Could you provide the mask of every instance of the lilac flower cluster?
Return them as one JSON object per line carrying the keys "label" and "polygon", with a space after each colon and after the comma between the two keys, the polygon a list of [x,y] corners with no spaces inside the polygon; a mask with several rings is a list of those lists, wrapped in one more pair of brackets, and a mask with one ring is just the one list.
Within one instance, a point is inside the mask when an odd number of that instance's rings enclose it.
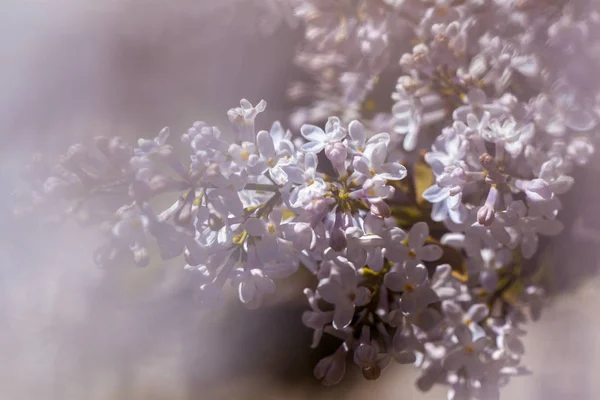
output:
{"label": "lilac flower cluster", "polygon": [[[581,82],[581,75],[598,67],[599,10],[593,1],[547,2],[540,0],[270,0],[274,20],[299,21],[305,25],[305,38],[295,61],[314,76],[314,86],[295,84],[289,89],[292,97],[309,96],[313,105],[296,110],[290,124],[299,127],[296,136],[276,121],[268,131],[255,129],[255,119],[266,107],[264,100],[253,106],[247,99],[227,113],[232,125],[223,136],[218,128],[198,121],[174,144],[166,127],[155,139],[142,139],[133,147],[116,138],[98,137],[88,144],[72,146],[56,167],[48,168],[39,160],[28,168],[33,204],[48,203],[101,220],[107,240],[95,255],[98,264],[109,265],[128,255],[140,266],[148,265],[151,248],[156,247],[164,260],[184,255],[186,267],[203,280],[200,289],[204,302],[218,300],[226,283],[235,286],[241,303],[255,309],[275,291],[275,280],[292,275],[301,265],[317,277],[318,286],[304,289],[311,309],[303,315],[303,323],[314,331],[313,348],[325,333],[340,339],[337,351],[317,363],[314,375],[328,385],[340,382],[351,360],[367,379],[376,379],[389,363],[413,364],[423,371],[416,384],[424,391],[436,384],[447,385],[450,399],[494,399],[510,377],[528,372],[521,364],[525,321],[539,317],[544,291],[522,267],[538,253],[539,237],[560,234],[560,195],[572,188],[572,169],[586,164],[594,152],[594,135],[600,112],[600,96],[594,82]],[[361,112],[382,71],[398,71],[396,87],[389,90],[394,106],[366,119]],[[414,182],[418,163],[431,168],[432,184],[418,194]],[[120,196],[126,204],[111,210],[99,206],[92,199],[108,194]],[[178,195],[177,201],[162,207],[166,193]],[[400,216],[415,210],[415,219],[408,225]],[[188,156],[181,158],[175,148],[183,148]]]}

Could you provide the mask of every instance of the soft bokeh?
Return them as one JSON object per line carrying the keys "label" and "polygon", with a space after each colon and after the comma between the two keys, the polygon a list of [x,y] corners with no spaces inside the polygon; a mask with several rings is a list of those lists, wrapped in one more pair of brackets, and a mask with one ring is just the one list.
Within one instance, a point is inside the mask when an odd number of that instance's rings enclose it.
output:
{"label": "soft bokeh", "polygon": [[[11,190],[18,182],[18,170],[35,151],[58,156],[71,142],[109,133],[129,138],[152,137],[166,124],[177,134],[199,119],[223,125],[226,111],[245,96],[254,102],[265,98],[269,107],[258,123],[265,128],[275,119],[283,119],[291,106],[284,95],[288,80],[300,74],[290,62],[299,33],[283,26],[270,38],[254,32],[260,12],[243,0],[183,1],[136,0],[99,2],[70,0],[43,1],[4,0],[0,17],[0,88],[0,120],[3,134],[0,200],[3,204],[0,279],[0,358],[1,399],[181,399],[380,398],[442,398],[442,391],[421,395],[414,387],[414,371],[410,368],[389,367],[378,382],[365,382],[356,374],[349,374],[340,388],[322,389],[310,373],[320,353],[309,349],[311,331],[301,325],[300,316],[307,305],[297,289],[310,278],[299,275],[281,289],[276,300],[260,311],[246,311],[237,304],[224,306],[218,313],[205,311],[194,300],[194,275],[184,271],[179,262],[140,269],[125,264],[120,270],[99,270],[90,259],[98,234],[67,222],[46,226],[31,218],[16,221],[10,216]],[[600,355],[598,300],[596,271],[598,238],[597,231],[597,162],[581,175],[567,202],[583,218],[553,243],[551,256],[560,269],[553,274],[555,293],[541,321],[530,326],[525,362],[535,370],[532,377],[514,379],[504,394],[510,399],[595,399],[600,388],[594,372]]]}

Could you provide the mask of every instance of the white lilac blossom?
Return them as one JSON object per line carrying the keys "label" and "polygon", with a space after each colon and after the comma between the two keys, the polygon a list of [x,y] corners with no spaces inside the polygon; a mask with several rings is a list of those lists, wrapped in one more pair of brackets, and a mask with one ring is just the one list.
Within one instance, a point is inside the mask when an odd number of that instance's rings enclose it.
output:
{"label": "white lilac blossom", "polygon": [[[187,270],[199,278],[200,300],[211,306],[229,282],[246,308],[257,308],[274,296],[278,280],[304,268],[317,279],[315,285],[304,290],[310,306],[301,319],[313,332],[312,348],[318,346],[324,334],[338,338],[339,347],[316,364],[313,374],[326,385],[339,384],[352,361],[367,379],[376,379],[392,360],[421,369],[418,387],[425,391],[437,384],[447,386],[450,399],[497,398],[501,385],[527,370],[520,364],[526,315],[538,320],[546,292],[533,278],[545,237],[559,234],[563,228],[561,196],[575,184],[575,170],[586,165],[594,155],[600,98],[596,80],[580,81],[598,70],[598,4],[585,0],[565,2],[465,0],[270,0],[260,26],[265,34],[275,31],[281,22],[304,25],[304,38],[293,60],[313,78],[289,87],[292,99],[308,98],[310,105],[296,108],[290,117],[292,131],[275,121],[268,131],[256,129],[267,102],[252,103],[244,99],[227,113],[232,127],[221,129],[196,121],[177,145],[166,127],[154,139],[140,139],[134,147],[119,138],[98,137],[85,144],[73,145],[55,166],[38,156],[24,171],[31,189],[19,192],[19,211],[43,209],[43,214],[76,215],[84,222],[100,224],[107,240],[95,254],[96,263],[107,267],[128,256],[139,266],[150,266],[153,245],[163,260],[182,257]],[[369,96],[384,85],[394,104],[382,107]],[[165,207],[162,199],[170,194],[174,201]]]}

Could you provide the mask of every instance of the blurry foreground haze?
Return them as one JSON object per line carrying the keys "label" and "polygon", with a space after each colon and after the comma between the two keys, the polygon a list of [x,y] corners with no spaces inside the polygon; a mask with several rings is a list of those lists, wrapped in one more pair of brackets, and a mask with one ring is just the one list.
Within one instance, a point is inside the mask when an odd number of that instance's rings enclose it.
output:
{"label": "blurry foreground haze", "polygon": [[[368,382],[351,372],[338,388],[324,389],[312,377],[312,369],[321,353],[309,349],[311,332],[301,324],[300,315],[307,306],[298,286],[311,283],[299,274],[300,283],[281,288],[277,302],[257,311],[244,310],[236,301],[216,313],[205,313],[194,301],[195,282],[179,263],[136,269],[133,265],[112,271],[98,270],[91,259],[97,233],[67,223],[49,228],[30,220],[15,225],[9,214],[9,194],[18,179],[18,170],[34,151],[57,155],[77,140],[102,134],[119,135],[132,141],[139,137],[153,137],[166,124],[176,136],[198,119],[215,124],[226,124],[226,111],[244,96],[254,103],[264,97],[269,106],[257,121],[260,128],[267,128],[274,119],[284,119],[291,106],[285,99],[286,83],[300,74],[291,63],[295,43],[302,33],[282,26],[272,38],[253,33],[258,12],[243,0],[104,0],[3,0],[0,9],[0,121],[2,136],[0,238],[0,400],[143,399],[255,399],[360,398],[395,399],[444,398],[442,391],[420,394],[414,387],[415,370],[391,366],[378,381]],[[569,228],[562,238],[568,242],[555,247],[554,256],[561,264],[553,282],[556,292],[540,322],[530,325],[525,362],[533,368],[534,376],[515,379],[503,393],[509,399],[596,399],[600,394],[600,381],[595,377],[600,358],[600,317],[596,310],[598,291],[596,238],[580,238]],[[597,208],[597,163],[582,175],[566,202],[580,211]]]}

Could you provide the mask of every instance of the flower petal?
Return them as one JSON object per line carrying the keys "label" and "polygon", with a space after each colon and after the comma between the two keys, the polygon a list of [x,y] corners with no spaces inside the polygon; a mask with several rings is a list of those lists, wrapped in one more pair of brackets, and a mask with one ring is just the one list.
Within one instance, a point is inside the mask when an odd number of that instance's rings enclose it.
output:
{"label": "flower petal", "polygon": [[402,165],[398,163],[386,163],[380,167],[378,175],[388,180],[401,180],[406,177],[407,173],[406,168]]}
{"label": "flower petal", "polygon": [[268,132],[263,130],[263,131],[258,132],[256,139],[258,148],[261,155],[265,158],[270,158],[275,156],[276,154],[274,145],[273,140],[271,136]]}
{"label": "flower petal", "polygon": [[322,142],[326,140],[326,135],[324,131],[319,127],[314,125],[306,124],[301,126],[301,133],[303,137],[309,141],[316,142]]}
{"label": "flower petal", "polygon": [[424,261],[433,261],[437,260],[442,257],[443,253],[442,249],[438,246],[434,244],[430,244],[422,247],[417,253],[418,258]]}
{"label": "flower petal", "polygon": [[314,153],[318,153],[322,151],[325,147],[326,143],[325,142],[317,141],[312,141],[302,145],[301,150],[304,152]]}
{"label": "flower petal", "polygon": [[409,232],[408,239],[408,244],[410,249],[416,250],[421,248],[425,242],[429,234],[429,229],[427,223],[423,222],[419,222],[413,226]]}
{"label": "flower petal", "polygon": [[338,330],[344,329],[346,327],[350,324],[354,316],[354,305],[347,297],[344,301],[336,303],[333,320],[333,327]]}

